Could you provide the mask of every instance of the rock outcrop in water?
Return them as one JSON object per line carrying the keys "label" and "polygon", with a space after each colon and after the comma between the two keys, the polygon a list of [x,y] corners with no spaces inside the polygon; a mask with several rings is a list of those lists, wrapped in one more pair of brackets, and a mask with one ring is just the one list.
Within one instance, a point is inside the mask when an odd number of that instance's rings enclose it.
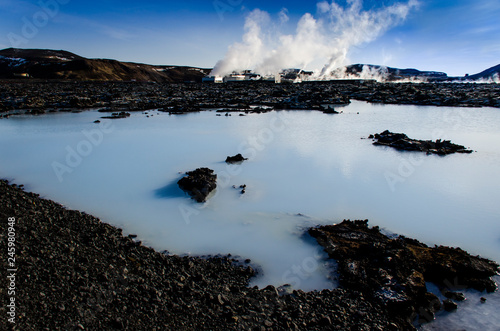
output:
{"label": "rock outcrop in water", "polygon": [[131,114],[127,112],[115,112],[117,113],[112,113],[111,116],[104,116],[100,118],[107,119],[117,119],[126,118],[131,116]]}
{"label": "rock outcrop in water", "polygon": [[198,202],[205,202],[208,196],[212,191],[216,189],[217,176],[212,169],[206,168],[199,168],[195,170],[186,173],[186,177],[184,177],[178,181],[178,184],[181,189],[187,192]]}
{"label": "rock outcrop in water", "polygon": [[340,114],[340,112],[336,111],[334,107],[328,106],[324,111],[323,109],[323,113],[328,114]]}
{"label": "rock outcrop in water", "polygon": [[371,135],[370,134],[369,139],[375,139],[374,145],[388,146],[405,151],[418,151],[425,152],[428,154],[433,154],[444,155],[456,153],[472,153],[472,151],[461,145],[454,144],[447,140],[443,140],[439,139],[435,141],[425,140],[417,140],[409,138],[405,133],[394,133],[387,130],[379,134]]}
{"label": "rock outcrop in water", "polygon": [[[435,312],[441,309],[442,305],[438,298],[427,291],[425,283],[432,282],[448,293],[448,297],[457,299],[461,298],[460,294],[453,295],[448,292],[458,289],[471,288],[478,290],[492,292],[496,290],[496,283],[490,278],[498,273],[498,264],[482,258],[472,256],[459,248],[453,248],[442,246],[429,247],[413,239],[403,237],[391,238],[381,233],[378,227],[369,228],[366,221],[345,221],[336,225],[321,226],[309,230],[309,234],[317,239],[318,243],[324,247],[330,258],[337,260],[340,285],[347,289],[359,291],[384,307],[401,323],[406,323],[408,328],[418,315],[422,321],[432,321]],[[448,301],[444,308],[451,307]]]}
{"label": "rock outcrop in water", "polygon": [[227,156],[225,162],[230,164],[243,162],[244,161],[249,159],[242,156],[242,154],[238,154],[234,156]]}

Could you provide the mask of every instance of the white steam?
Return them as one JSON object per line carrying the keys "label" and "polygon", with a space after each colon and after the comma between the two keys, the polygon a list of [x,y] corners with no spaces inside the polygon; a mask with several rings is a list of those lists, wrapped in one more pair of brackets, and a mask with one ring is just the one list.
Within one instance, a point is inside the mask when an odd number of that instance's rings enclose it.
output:
{"label": "white steam", "polygon": [[268,13],[257,9],[250,13],[246,19],[245,28],[246,33],[243,35],[242,42],[231,45],[224,59],[218,62],[212,71],[212,75],[219,75],[223,76],[229,74],[234,71],[239,71],[255,67],[256,61],[264,56],[264,42],[262,36],[261,26],[266,25],[270,21],[270,17]]}
{"label": "white steam", "polygon": [[351,0],[348,8],[343,8],[334,2],[330,4],[326,2],[322,2],[318,4],[318,12],[328,15],[330,24],[328,26],[328,35],[334,39],[330,41],[332,46],[328,62],[322,69],[321,75],[327,75],[334,69],[346,63],[348,51],[351,47],[374,41],[392,27],[400,24],[405,20],[411,9],[418,5],[417,0],[411,0],[406,3],[398,3],[382,9],[374,11],[362,11],[362,0]]}
{"label": "white steam", "polygon": [[418,6],[417,0],[409,0],[403,3],[398,3],[380,9],[364,10],[362,4],[362,0],[347,0],[347,6],[343,7],[333,1],[330,3],[325,1],[317,4],[317,18],[307,12],[300,19],[293,34],[281,34],[278,27],[289,21],[286,8],[282,10],[277,17],[280,24],[273,24],[269,13],[256,9],[247,16],[245,23],[245,31],[242,42],[231,45],[224,59],[219,61],[213,70],[211,74],[223,76],[233,72],[249,69],[253,69],[258,73],[265,75],[273,75],[286,68],[296,68],[303,69],[312,62],[323,61],[323,68],[315,71],[314,79],[319,79],[329,77],[334,69],[346,64],[348,54],[352,47],[359,46],[372,41],[384,34],[387,30],[403,22],[411,10]]}
{"label": "white steam", "polygon": [[361,72],[351,73],[347,72],[347,68],[345,66],[341,67],[335,69],[329,73],[329,78],[338,79],[373,79],[377,81],[381,82],[389,80],[389,71],[387,67],[383,66],[377,68],[368,65],[364,65]]}
{"label": "white steam", "polygon": [[466,79],[461,82],[470,83],[490,84],[500,84],[500,75],[499,73],[495,73],[495,74],[489,77],[477,79],[475,80]]}
{"label": "white steam", "polygon": [[348,68],[344,66],[334,69],[328,74],[327,79],[351,79],[374,80],[380,82],[389,82],[387,81],[402,83],[424,83],[429,81],[429,77],[424,73],[420,75],[401,76],[397,71],[391,75],[388,67],[384,66],[379,66],[363,65],[360,71],[348,72]]}

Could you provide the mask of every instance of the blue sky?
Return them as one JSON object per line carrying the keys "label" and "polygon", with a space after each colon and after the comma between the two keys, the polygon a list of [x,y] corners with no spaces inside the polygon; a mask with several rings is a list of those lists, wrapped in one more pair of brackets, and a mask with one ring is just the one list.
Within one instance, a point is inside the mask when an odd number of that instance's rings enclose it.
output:
{"label": "blue sky", "polygon": [[[111,58],[121,60],[157,64],[188,65],[204,67],[212,67],[225,56],[229,46],[243,39],[245,18],[251,11],[258,8],[269,13],[272,20],[279,21],[279,12],[286,7],[289,20],[280,28],[281,34],[293,33],[300,18],[306,13],[317,15],[316,2],[306,1],[198,0],[187,1],[117,0],[86,1],[76,0],[0,0],[0,48],[12,47],[64,49],[89,58]],[[426,70],[444,71],[451,75],[460,75],[476,73],[500,63],[500,0],[419,0],[419,5],[410,12],[405,21],[390,29],[376,40],[350,48],[348,55],[349,62],[379,64],[405,68],[410,67]],[[382,6],[389,6],[399,1],[393,0],[380,1],[366,0],[362,4],[365,10],[376,10]],[[345,6],[347,0],[337,0],[338,4]]]}

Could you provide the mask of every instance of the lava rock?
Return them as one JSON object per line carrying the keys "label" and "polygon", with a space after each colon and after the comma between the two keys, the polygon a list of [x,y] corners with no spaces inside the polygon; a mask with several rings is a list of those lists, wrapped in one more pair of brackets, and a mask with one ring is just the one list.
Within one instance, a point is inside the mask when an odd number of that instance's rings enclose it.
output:
{"label": "lava rock", "polygon": [[[301,84],[268,84],[261,82],[246,82],[242,84],[158,84],[138,82],[119,82],[65,81],[53,80],[49,82],[21,81],[14,84],[0,81],[0,113],[27,113],[30,109],[41,114],[44,111],[68,111],[98,108],[100,112],[147,111],[154,109],[174,114],[183,114],[210,109],[222,109],[226,112],[260,113],[274,110],[289,109],[302,109],[324,111],[322,104],[339,105],[350,104],[350,98],[374,103],[472,107],[500,107],[498,96],[500,89],[500,84],[452,84],[448,83],[406,84],[380,83],[367,81],[305,82]],[[258,106],[251,109],[250,104]],[[167,72],[176,72],[175,68]]]}
{"label": "lava rock", "polygon": [[340,112],[336,111],[333,107],[329,106],[328,107],[328,108],[323,111],[323,113],[328,114],[340,114]]}
{"label": "lava rock", "polygon": [[119,112],[115,113],[111,113],[113,114],[110,116],[104,116],[100,118],[104,119],[117,119],[126,118],[131,116],[131,114],[127,112]]}
{"label": "lava rock", "polygon": [[443,307],[445,311],[449,312],[454,311],[458,309],[458,305],[450,299],[445,299],[447,300],[443,300]]}
{"label": "lava rock", "polygon": [[370,139],[374,139],[376,140],[372,145],[389,146],[399,150],[408,151],[416,151],[425,152],[428,154],[446,155],[456,153],[472,153],[472,150],[468,150],[464,146],[451,143],[451,141],[439,139],[435,141],[425,140],[417,140],[409,138],[405,133],[394,133],[387,130],[381,133],[369,136]]}
{"label": "lava rock", "polygon": [[367,220],[353,222],[346,220],[339,224],[311,228],[309,232],[325,249],[329,256],[337,261],[340,286],[348,289],[358,291],[378,302],[394,315],[395,320],[409,328],[417,314],[428,316],[430,321],[440,306],[438,298],[427,290],[425,283],[432,282],[443,288],[450,288],[451,284],[459,284],[464,287],[491,292],[496,290],[496,283],[490,278],[497,274],[499,266],[495,262],[471,255],[461,249],[441,246],[429,247],[413,239],[404,237],[390,238],[380,232],[378,227],[369,228]]}
{"label": "lava rock", "polygon": [[206,168],[199,168],[195,170],[187,173],[186,172],[186,176],[179,180],[178,184],[181,189],[185,191],[189,194],[198,202],[205,202],[208,196],[212,191],[216,189],[217,183],[217,176],[212,169]]}
{"label": "lava rock", "polygon": [[[277,330],[294,329],[321,330],[333,328],[343,330],[415,330],[408,320],[417,316],[412,313],[412,307],[419,307],[418,316],[428,316],[430,321],[441,304],[435,296],[425,291],[425,281],[432,281],[444,288],[452,282],[461,286],[477,288],[494,285],[488,278],[499,266],[478,257],[472,257],[460,250],[440,247],[430,248],[410,238],[389,238],[381,234],[378,228],[368,228],[367,221],[343,223],[333,231],[316,227],[318,242],[322,242],[330,256],[338,254],[339,269],[342,288],[309,292],[294,290],[289,286],[275,288],[270,286],[264,289],[249,287],[250,279],[257,274],[248,264],[238,262],[229,255],[202,258],[159,253],[148,247],[135,244],[133,238],[123,235],[122,231],[82,212],[71,210],[0,180],[0,218],[16,217],[16,233],[23,234],[16,237],[16,246],[22,247],[16,257],[16,263],[20,265],[16,301],[24,303],[15,327],[20,330],[57,329],[72,330],[80,326],[90,330],[104,330],[112,328],[160,330],[171,329],[259,329],[263,324]],[[0,222],[0,233],[7,233],[7,222]],[[7,251],[7,240],[1,240],[0,251]],[[360,283],[359,290],[353,285],[355,281]],[[350,270],[346,278],[345,267]]]}
{"label": "lava rock", "polygon": [[465,295],[462,293],[458,292],[454,292],[446,290],[442,292],[444,293],[443,294],[446,298],[451,299],[455,301],[465,301],[466,299]]}
{"label": "lava rock", "polygon": [[[16,256],[16,263],[20,266],[16,280],[16,301],[23,303],[14,330],[73,330],[77,329],[96,330],[122,329],[129,330],[259,330],[265,325],[276,330],[300,329],[305,330],[323,330],[327,327],[343,330],[391,330],[392,319],[384,308],[362,296],[358,292],[340,289],[307,292],[299,291],[276,294],[276,288],[259,289],[248,285],[256,273],[248,264],[240,263],[229,256],[204,257],[180,256],[157,252],[148,247],[135,245],[132,238],[123,235],[121,230],[87,214],[65,208],[61,205],[20,189],[0,180],[0,219],[16,218],[16,247],[21,247]],[[0,233],[8,233],[8,222],[0,222]],[[7,251],[7,240],[0,240],[0,251]]]}
{"label": "lava rock", "polygon": [[244,161],[249,159],[242,156],[242,154],[238,154],[234,156],[227,156],[225,162],[230,164],[243,162]]}

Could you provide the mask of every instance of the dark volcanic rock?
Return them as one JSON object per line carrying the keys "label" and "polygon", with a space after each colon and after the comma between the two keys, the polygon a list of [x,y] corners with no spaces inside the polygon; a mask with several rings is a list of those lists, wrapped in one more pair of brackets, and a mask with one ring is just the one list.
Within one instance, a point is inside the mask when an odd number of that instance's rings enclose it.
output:
{"label": "dark volcanic rock", "polygon": [[333,107],[329,106],[328,107],[328,108],[323,111],[323,113],[328,114],[340,114],[340,112],[336,111]]}
{"label": "dark volcanic rock", "polygon": [[443,140],[439,139],[435,141],[425,140],[417,140],[409,138],[405,133],[393,133],[387,130],[382,133],[368,136],[371,139],[375,139],[374,145],[389,146],[399,150],[410,151],[418,151],[425,152],[428,154],[433,154],[444,155],[456,153],[472,153],[472,151],[461,145],[454,144],[447,140]]}
{"label": "dark volcanic rock", "polygon": [[[32,79],[17,81],[0,81],[0,113],[24,113],[28,111],[66,111],[96,108],[106,112],[139,111],[157,110],[175,114],[184,114],[209,109],[220,109],[229,114],[234,111],[249,113],[256,113],[284,109],[325,110],[321,105],[349,104],[351,99],[361,100],[375,103],[429,105],[431,106],[500,107],[500,84],[387,84],[371,82],[360,83],[355,81],[331,82],[304,82],[300,84],[268,84],[261,82],[250,82],[230,84],[160,84],[139,82],[126,82],[110,81],[106,82],[88,81],[82,82],[53,80],[47,81]],[[201,72],[188,70],[197,76]],[[177,70],[172,68],[169,73]]]}
{"label": "dark volcanic rock", "polygon": [[198,202],[205,202],[207,197],[216,187],[217,176],[214,171],[208,168],[199,168],[194,171],[188,172],[186,173],[186,177],[184,177],[178,181],[178,184],[181,189],[187,192]]}
{"label": "dark volcanic rock", "polygon": [[131,114],[127,112],[118,112],[116,113],[112,113],[112,115],[110,116],[106,116],[100,118],[107,119],[115,119],[126,118],[131,116]]}
{"label": "dark volcanic rock", "polygon": [[243,154],[238,154],[234,156],[228,156],[225,161],[227,163],[231,163],[229,164],[235,163],[242,162],[246,160],[248,160],[248,158],[245,158],[241,155]]}
{"label": "dark volcanic rock", "polygon": [[392,84],[371,82],[367,82],[363,84],[345,86],[345,93],[350,98],[374,103],[393,104],[401,104],[462,107],[500,107],[500,100],[498,100],[498,92],[500,88],[499,84],[479,84],[445,83],[428,83],[424,84],[404,83]]}
{"label": "dark volcanic rock", "polygon": [[446,290],[444,292],[443,290],[443,295],[447,298],[451,299],[455,301],[463,301],[466,299],[463,293],[458,292],[454,292]]}
{"label": "dark volcanic rock", "polygon": [[[269,330],[398,330],[397,326],[391,325],[386,311],[357,292],[341,289],[306,292],[299,290],[279,296],[273,286],[263,289],[248,287],[249,279],[256,274],[251,267],[226,256],[202,258],[162,254],[142,245],[137,245],[132,238],[122,235],[122,231],[84,213],[66,209],[57,203],[39,198],[36,194],[26,192],[0,180],[0,228],[0,233],[8,234],[7,218],[15,217],[17,275],[15,300],[17,304],[15,325],[8,323],[6,317],[6,304],[0,306],[0,312],[5,319],[1,330],[202,330],[262,330],[264,325]],[[1,235],[0,240],[0,251],[7,252],[7,235]],[[1,290],[0,295],[2,302],[8,302],[7,290]]]}
{"label": "dark volcanic rock", "polygon": [[469,288],[491,292],[497,288],[491,277],[498,273],[498,264],[479,257],[475,257],[460,249],[441,246],[431,248],[420,242],[402,236],[392,239],[381,233],[377,227],[369,228],[366,221],[345,221],[340,224],[309,229],[309,233],[324,247],[329,257],[337,260],[340,284],[345,288],[359,291],[383,305],[402,323],[406,323],[408,328],[417,315],[428,321],[433,319],[434,314],[440,307],[439,299],[427,291],[425,282],[433,282],[442,288],[452,290],[456,287]]}
{"label": "dark volcanic rock", "polygon": [[[413,328],[380,301],[374,293],[393,301],[403,298],[407,288],[411,287],[410,294],[417,292],[422,281],[415,277],[404,280],[389,276],[409,273],[415,275],[421,271],[409,272],[409,268],[427,267],[426,259],[420,251],[435,250],[408,238],[390,239],[380,234],[377,229],[369,229],[364,222],[343,224],[339,231],[327,231],[328,227],[313,229],[329,253],[352,254],[347,266],[353,268],[350,277],[358,277],[361,289],[369,282],[383,282],[384,289],[360,292],[347,287],[311,292],[289,289],[283,293],[283,286],[277,289],[272,286],[261,289],[248,286],[250,278],[256,274],[253,268],[227,256],[197,258],[164,254],[138,244],[133,235],[124,236],[120,230],[82,212],[66,209],[61,205],[25,191],[4,181],[0,181],[0,219],[15,217],[16,249],[16,282],[17,322],[15,326],[4,322],[2,330],[105,330],[116,329],[139,330],[260,330],[264,327],[274,330],[408,330]],[[482,275],[490,274],[496,265],[481,259],[465,256],[470,265],[464,269],[483,269]],[[442,305],[426,293],[423,300],[436,310]],[[0,238],[0,251],[7,252],[7,235]],[[0,233],[7,233],[8,222],[0,222]],[[460,273],[465,272],[450,262],[441,261]],[[8,299],[7,291],[0,291],[0,297],[5,303]],[[345,259],[339,259],[341,271],[346,266]],[[0,314],[6,315],[5,305],[1,305]],[[338,237],[336,247],[331,245],[334,237]],[[436,254],[449,255],[438,248]],[[468,284],[461,277],[457,284]],[[401,271],[395,271],[399,264],[403,266]],[[427,269],[422,272],[427,281]],[[407,285],[398,289],[397,284]],[[418,312],[425,317],[425,311]]]}
{"label": "dark volcanic rock", "polygon": [[443,307],[445,311],[449,312],[454,311],[458,309],[458,305],[456,303],[449,299],[447,299],[443,301]]}

